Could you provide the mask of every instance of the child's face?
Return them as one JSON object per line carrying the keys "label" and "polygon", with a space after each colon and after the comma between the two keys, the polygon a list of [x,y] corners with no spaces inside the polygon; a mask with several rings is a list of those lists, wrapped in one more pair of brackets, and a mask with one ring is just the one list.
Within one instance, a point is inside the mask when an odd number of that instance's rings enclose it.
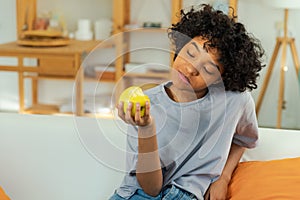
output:
{"label": "child's face", "polygon": [[182,48],[174,62],[173,66],[172,75],[172,79],[174,86],[180,89],[187,90],[192,90],[196,93],[207,89],[206,88],[210,85],[221,81],[221,75],[224,71],[223,67],[219,64],[218,59],[218,52],[214,49],[207,49],[203,48],[205,41],[200,37],[196,37],[193,39]]}

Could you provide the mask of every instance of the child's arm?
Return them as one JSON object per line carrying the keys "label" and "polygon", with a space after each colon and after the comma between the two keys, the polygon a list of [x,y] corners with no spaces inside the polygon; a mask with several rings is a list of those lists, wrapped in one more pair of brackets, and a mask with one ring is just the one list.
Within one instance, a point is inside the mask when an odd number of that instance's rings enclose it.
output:
{"label": "child's arm", "polygon": [[240,159],[243,154],[245,150],[245,147],[240,146],[233,143],[232,143],[228,158],[224,168],[221,175],[218,180],[211,184],[211,185],[205,195],[205,200],[227,199],[226,198],[228,185],[231,179],[232,174],[240,160]]}
{"label": "child's arm", "polygon": [[138,157],[136,173],[137,179],[141,187],[143,188],[144,192],[152,196],[157,196],[161,190],[163,181],[162,170],[161,170],[159,154],[158,151],[158,147],[156,133],[155,123],[151,122],[150,124],[144,127],[139,127],[138,134],[139,134],[138,143]]}
{"label": "child's arm", "polygon": [[118,108],[118,114],[121,119],[127,123],[138,127],[138,157],[136,171],[136,176],[138,181],[144,192],[151,196],[157,196],[160,192],[162,187],[163,181],[162,171],[161,168],[157,142],[155,121],[150,114],[150,103],[146,101],[146,107],[144,116],[140,116],[140,106],[138,103],[136,106],[136,113],[134,117],[131,116],[132,103],[130,103],[126,111],[126,114],[123,110],[124,104],[125,103],[121,102]]}

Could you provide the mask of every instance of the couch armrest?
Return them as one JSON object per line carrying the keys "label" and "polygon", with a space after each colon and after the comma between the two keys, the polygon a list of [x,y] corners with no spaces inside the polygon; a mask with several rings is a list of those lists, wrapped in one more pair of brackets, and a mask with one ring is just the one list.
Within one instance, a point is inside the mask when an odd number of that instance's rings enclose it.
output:
{"label": "couch armrest", "polygon": [[242,157],[241,161],[257,161],[272,160],[286,158],[300,157],[300,130],[293,130],[277,129],[263,128],[259,128],[259,141],[257,147],[253,149],[247,149]]}

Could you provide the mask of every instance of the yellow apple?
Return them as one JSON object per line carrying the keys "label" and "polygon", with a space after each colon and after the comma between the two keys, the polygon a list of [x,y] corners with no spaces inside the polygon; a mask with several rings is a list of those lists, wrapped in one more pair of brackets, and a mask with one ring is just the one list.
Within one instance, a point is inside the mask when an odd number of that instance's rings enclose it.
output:
{"label": "yellow apple", "polygon": [[124,110],[125,114],[128,107],[130,101],[132,104],[131,116],[134,117],[136,112],[136,104],[139,103],[141,112],[140,115],[143,116],[144,116],[145,113],[146,101],[150,102],[150,100],[148,96],[144,94],[141,88],[137,86],[131,86],[123,91],[120,96],[119,98],[119,102],[123,101],[124,103]]}

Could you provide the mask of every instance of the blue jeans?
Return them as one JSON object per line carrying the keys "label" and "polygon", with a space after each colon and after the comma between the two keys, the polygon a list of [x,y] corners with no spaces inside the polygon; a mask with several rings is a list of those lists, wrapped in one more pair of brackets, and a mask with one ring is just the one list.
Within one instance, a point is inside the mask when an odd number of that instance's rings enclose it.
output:
{"label": "blue jeans", "polygon": [[[181,189],[176,187],[177,186],[172,185],[172,186],[165,189],[158,195],[155,197],[153,197],[145,193],[143,190],[139,189],[128,199],[130,200],[173,200],[197,200],[197,198],[192,194]],[[120,196],[116,193],[108,200],[126,200]]]}

